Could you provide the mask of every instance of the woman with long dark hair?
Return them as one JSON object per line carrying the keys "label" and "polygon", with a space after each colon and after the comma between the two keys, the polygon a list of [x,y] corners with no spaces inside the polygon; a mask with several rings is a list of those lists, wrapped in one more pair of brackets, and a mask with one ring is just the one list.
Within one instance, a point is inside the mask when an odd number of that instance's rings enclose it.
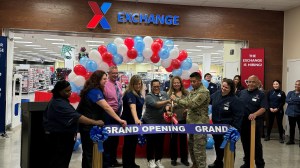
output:
{"label": "woman with long dark hair", "polygon": [[[84,87],[80,94],[81,99],[77,109],[78,113],[79,112],[85,116],[92,119],[98,119],[105,120],[104,112],[108,114],[117,121],[123,126],[127,125],[126,121],[121,119],[108,104],[104,98],[103,92],[105,84],[107,81],[107,76],[105,72],[100,70],[96,70],[85,83]],[[83,151],[82,158],[82,168],[92,168],[92,160],[93,142],[90,138],[90,131],[92,127],[80,124],[79,129],[81,135],[82,147]],[[108,152],[106,149],[105,151],[106,145],[104,141],[104,149],[103,162],[105,168],[109,166],[109,157],[106,152]]]}
{"label": "woman with long dark hair", "polygon": [[235,91],[234,91],[237,96],[241,90],[245,89],[242,85],[241,80],[241,76],[239,75],[235,75],[233,79],[235,87]]}

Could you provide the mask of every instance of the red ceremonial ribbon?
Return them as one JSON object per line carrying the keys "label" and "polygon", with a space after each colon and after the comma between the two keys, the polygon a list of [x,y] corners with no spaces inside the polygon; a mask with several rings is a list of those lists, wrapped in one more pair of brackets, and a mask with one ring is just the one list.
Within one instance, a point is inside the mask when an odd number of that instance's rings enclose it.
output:
{"label": "red ceremonial ribbon", "polygon": [[168,113],[166,112],[162,115],[164,116],[164,120],[168,123],[174,122],[172,123],[177,124],[178,124],[177,115],[174,113],[173,113],[170,115],[166,114]]}

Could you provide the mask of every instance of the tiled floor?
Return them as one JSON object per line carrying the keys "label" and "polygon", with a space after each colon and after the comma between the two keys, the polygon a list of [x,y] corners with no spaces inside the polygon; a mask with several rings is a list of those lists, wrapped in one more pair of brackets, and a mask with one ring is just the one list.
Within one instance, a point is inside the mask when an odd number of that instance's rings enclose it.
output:
{"label": "tiled floor", "polygon": [[[277,139],[277,134],[273,139],[271,136],[271,141],[265,142],[262,139],[264,151],[264,157],[266,164],[266,168],[299,168],[300,160],[300,150],[298,142],[294,145],[289,146],[284,144],[280,144]],[[8,134],[9,138],[4,138],[0,137],[0,168],[20,168],[20,150],[21,142],[20,133],[22,129],[18,128],[13,131],[9,131]],[[81,162],[81,147],[75,153],[74,151],[71,162],[70,168],[80,168]],[[235,167],[238,168],[242,163],[243,152],[241,147],[241,143],[239,141],[237,145],[237,150],[235,163]],[[215,158],[214,150],[207,150],[207,160],[208,164],[213,162]],[[147,168],[147,162],[145,158],[140,158],[136,160],[137,164],[141,166],[141,168]],[[163,158],[162,162],[165,166],[165,168],[170,168],[175,166],[171,166],[169,158]],[[186,168],[186,166],[179,164],[175,168]]]}

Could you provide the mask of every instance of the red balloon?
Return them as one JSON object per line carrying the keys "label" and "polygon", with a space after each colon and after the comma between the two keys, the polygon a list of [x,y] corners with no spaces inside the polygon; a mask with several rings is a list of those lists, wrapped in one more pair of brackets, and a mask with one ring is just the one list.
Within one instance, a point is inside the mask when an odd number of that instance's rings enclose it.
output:
{"label": "red balloon", "polygon": [[109,67],[116,66],[116,64],[112,61],[113,62],[109,62],[108,65]]}
{"label": "red balloon", "polygon": [[182,80],[184,88],[186,88],[186,89],[190,87],[190,80],[189,79],[187,80],[184,79]]}
{"label": "red balloon", "polygon": [[72,92],[69,98],[70,103],[75,103],[80,101],[80,98],[78,94],[74,92]]}
{"label": "red balloon", "polygon": [[154,54],[150,57],[150,60],[154,63],[155,63],[159,62],[160,58],[158,55]]}
{"label": "red balloon", "polygon": [[172,59],[171,64],[171,66],[175,69],[176,69],[180,68],[181,64],[181,62],[177,59]]}
{"label": "red balloon", "polygon": [[56,71],[55,70],[53,66],[50,66],[50,71],[52,72]]}
{"label": "red balloon", "polygon": [[110,52],[106,52],[102,54],[102,60],[107,63],[112,62],[113,56]]}
{"label": "red balloon", "polygon": [[177,59],[181,61],[185,60],[186,59],[188,55],[187,51],[183,50],[182,49],[179,53],[179,55]]}
{"label": "red balloon", "polygon": [[153,42],[151,46],[151,48],[153,52],[154,53],[158,53],[162,46],[161,45],[159,42]]}
{"label": "red balloon", "polygon": [[126,38],[125,37],[124,44],[127,46],[128,50],[129,50],[133,48],[134,44],[134,39],[133,39],[130,37]]}
{"label": "red balloon", "polygon": [[98,48],[98,50],[101,55],[105,53],[106,51],[107,53],[107,49],[106,46],[102,45],[101,44]]}
{"label": "red balloon", "polygon": [[173,70],[173,68],[171,64],[168,68],[166,68],[167,73],[168,72],[172,72]]}
{"label": "red balloon", "polygon": [[158,38],[153,42],[158,42],[162,47],[163,45],[163,40],[159,38]]}
{"label": "red balloon", "polygon": [[137,49],[131,48],[133,49],[129,49],[127,52],[127,54],[128,58],[133,59],[135,59],[137,57],[138,53],[136,50]]}
{"label": "red balloon", "polygon": [[74,67],[74,72],[76,75],[85,76],[87,72],[87,71],[85,67],[79,64]]}
{"label": "red balloon", "polygon": [[200,70],[196,71],[200,74],[201,80],[202,78],[202,72]]}
{"label": "red balloon", "polygon": [[87,72],[85,76],[84,75],[85,80],[88,80],[92,74],[92,72]]}

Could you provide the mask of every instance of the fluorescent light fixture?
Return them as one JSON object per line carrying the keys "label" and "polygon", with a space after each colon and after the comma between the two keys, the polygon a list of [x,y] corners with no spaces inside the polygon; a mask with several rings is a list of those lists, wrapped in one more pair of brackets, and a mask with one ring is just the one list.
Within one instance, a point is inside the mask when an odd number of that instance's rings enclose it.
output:
{"label": "fluorescent light fixture", "polygon": [[48,48],[35,48],[33,49],[42,50],[46,50]]}
{"label": "fluorescent light fixture", "polygon": [[44,40],[49,41],[66,41],[63,39],[54,39],[48,38],[44,38]]}
{"label": "fluorescent light fixture", "polygon": [[51,51],[49,50],[41,50],[39,51],[46,52]]}
{"label": "fluorescent light fixture", "polygon": [[180,45],[174,45],[174,47],[178,47]]}
{"label": "fluorescent light fixture", "polygon": [[219,55],[221,53],[209,53],[212,55]]}
{"label": "fluorescent light fixture", "polygon": [[13,48],[17,48],[19,47],[15,47]]}
{"label": "fluorescent light fixture", "polygon": [[24,46],[33,47],[40,47],[40,45],[26,45]]}
{"label": "fluorescent light fixture", "polygon": [[94,41],[88,40],[85,42],[90,43],[99,43],[103,44],[105,42],[103,41]]}
{"label": "fluorescent light fixture", "polygon": [[68,43],[52,43],[50,44],[59,45],[71,45]]}
{"label": "fluorescent light fixture", "polygon": [[185,49],[188,51],[192,51],[199,52],[203,50],[198,49]]}
{"label": "fluorescent light fixture", "polygon": [[38,55],[40,53],[28,53],[26,54],[34,55]]}
{"label": "fluorescent light fixture", "polygon": [[132,62],[128,62],[130,63],[126,63],[129,64],[135,64]]}
{"label": "fluorescent light fixture", "polygon": [[22,37],[14,37],[14,40],[18,40],[23,39]]}
{"label": "fluorescent light fixture", "polygon": [[150,64],[148,63],[140,63],[146,65],[146,64]]}
{"label": "fluorescent light fixture", "polygon": [[208,49],[213,48],[213,46],[197,46],[195,47],[202,48]]}
{"label": "fluorescent light fixture", "polygon": [[25,41],[14,41],[14,43],[18,43],[29,44],[33,42]]}
{"label": "fluorescent light fixture", "polygon": [[203,57],[204,55],[202,53],[201,55],[197,55],[195,56],[199,56]]}
{"label": "fluorescent light fixture", "polygon": [[194,52],[187,52],[189,54]]}
{"label": "fluorescent light fixture", "polygon": [[99,47],[99,45],[89,45],[87,46],[94,47]]}
{"label": "fluorescent light fixture", "polygon": [[46,52],[44,53],[52,54],[56,54],[56,52],[53,52],[49,51],[51,52]]}
{"label": "fluorescent light fixture", "polygon": [[224,50],[218,50],[215,52],[224,52]]}
{"label": "fluorescent light fixture", "polygon": [[18,51],[21,53],[29,53],[33,51],[31,51]]}

